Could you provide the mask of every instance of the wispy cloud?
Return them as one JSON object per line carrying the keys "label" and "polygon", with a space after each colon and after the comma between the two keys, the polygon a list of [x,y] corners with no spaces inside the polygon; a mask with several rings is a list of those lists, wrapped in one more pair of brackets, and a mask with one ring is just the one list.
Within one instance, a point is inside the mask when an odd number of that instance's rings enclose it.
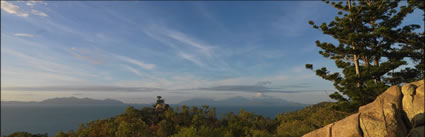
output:
{"label": "wispy cloud", "polygon": [[[102,10],[95,10],[89,14],[82,12],[68,13],[55,3],[49,3],[50,8],[43,8],[43,4],[32,1],[19,2],[4,1],[19,6],[20,10],[27,13],[27,18],[17,17],[16,13],[6,12],[2,1],[2,12],[11,18],[6,24],[12,25],[11,29],[20,28],[35,31],[18,31],[10,30],[9,34],[2,43],[2,50],[9,49],[14,51],[1,51],[5,54],[2,69],[7,68],[7,76],[2,75],[2,79],[6,78],[6,83],[16,87],[22,86],[76,85],[91,85],[96,84],[123,87],[151,87],[169,89],[165,92],[181,89],[197,89],[186,91],[191,94],[218,96],[229,96],[228,91],[237,95],[243,94],[250,95],[257,92],[271,92],[266,94],[275,94],[308,91],[316,89],[327,89],[327,87],[297,85],[299,82],[311,81],[299,78],[307,73],[293,73],[303,71],[303,67],[292,69],[294,65],[290,62],[285,65],[284,55],[292,56],[291,52],[298,49],[280,45],[288,39],[270,36],[283,31],[272,26],[255,28],[267,24],[270,19],[275,19],[267,8],[270,16],[258,18],[249,18],[249,13],[240,20],[231,20],[225,15],[218,12],[217,6],[201,7],[198,12],[187,18],[199,20],[202,24],[195,26],[187,26],[185,21],[163,18],[167,16],[187,17],[178,12],[167,15],[156,12],[154,8],[143,8],[145,15],[141,15],[137,18],[132,18],[128,11],[104,6]],[[93,5],[82,2],[75,2],[78,10],[93,10]],[[82,14],[92,17],[89,22],[74,21]],[[204,26],[212,26],[212,30],[206,35],[197,28]],[[112,11],[116,14],[105,13],[101,18],[95,14],[105,11]],[[157,93],[136,93],[141,96],[153,95]],[[100,91],[92,88],[83,87],[78,89]],[[249,24],[239,25],[250,19],[254,19]],[[116,44],[121,44],[120,50],[114,50]],[[25,22],[21,23],[14,23],[15,18]],[[299,18],[295,14],[290,20]],[[113,29],[106,29],[117,25],[121,25]],[[96,22],[106,22],[99,26]],[[74,88],[66,90],[73,91],[78,91]],[[46,90],[45,86],[37,90]],[[293,44],[290,39],[286,44]],[[148,6],[161,6],[156,4],[152,4]],[[239,8],[250,8],[243,5]],[[289,24],[298,24],[297,23],[285,22]],[[285,73],[278,73],[281,69]],[[103,96],[96,93],[87,93]],[[34,32],[40,30],[44,33]],[[271,83],[258,81],[271,81]],[[14,35],[17,31],[21,33]],[[50,90],[57,90],[51,87]],[[163,94],[168,96],[173,94]],[[305,7],[301,9],[310,9]]]}
{"label": "wispy cloud", "polygon": [[33,1],[31,0],[27,2],[26,5],[32,7],[34,7],[36,5],[37,1]]}
{"label": "wispy cloud", "polygon": [[49,72],[39,71],[32,69],[23,68],[17,67],[4,67],[2,66],[1,76],[2,78],[2,82],[1,80],[2,87],[13,86],[23,85],[28,86],[52,85],[65,83],[70,84],[85,84],[89,83],[89,81],[85,79],[81,79],[77,77],[72,75],[68,75],[57,73],[53,73]]}
{"label": "wispy cloud", "polygon": [[261,92],[272,91],[271,89],[264,86],[252,85],[220,85],[222,86],[207,87],[194,89],[197,90],[204,90],[221,91],[234,91],[251,92]]}
{"label": "wispy cloud", "polygon": [[33,12],[31,13],[35,15],[47,17],[48,15],[46,13],[36,10],[33,9],[31,12]]}
{"label": "wispy cloud", "polygon": [[310,83],[298,83],[296,84],[289,84],[288,86],[288,84],[280,86],[281,88],[286,89],[300,89],[311,88],[311,87]]}
{"label": "wispy cloud", "polygon": [[10,14],[13,14],[17,16],[27,17],[29,14],[21,9],[19,6],[15,5],[10,2],[4,1],[2,0],[1,3],[1,9],[6,12]]}
{"label": "wispy cloud", "polygon": [[30,0],[25,4],[28,6],[32,8],[36,5],[39,4],[47,5],[49,4],[41,0]]}
{"label": "wispy cloud", "polygon": [[139,61],[135,59],[123,56],[116,55],[117,58],[123,61],[133,64],[145,69],[151,70],[155,68],[157,66],[154,64],[150,64],[142,62],[144,61]]}
{"label": "wispy cloud", "polygon": [[221,59],[219,55],[215,51],[219,50],[217,46],[213,46],[209,42],[203,41],[198,38],[189,35],[180,31],[174,29],[170,29],[164,25],[155,24],[148,27],[144,28],[144,31],[146,35],[169,47],[173,49],[177,56],[192,63],[201,67],[204,69],[220,71],[231,71],[231,69],[227,63]]}
{"label": "wispy cloud", "polygon": [[30,0],[32,1],[28,1],[25,5],[29,7],[31,10],[31,12],[28,12],[23,10],[18,6],[10,2],[5,1],[1,1],[1,9],[6,12],[10,14],[17,15],[15,16],[27,17],[31,14],[28,13],[30,13],[34,15],[42,16],[47,17],[48,15],[46,13],[33,9],[35,5],[39,3],[45,5],[47,5],[47,3],[42,1],[36,1]]}
{"label": "wispy cloud", "polygon": [[[33,70],[34,71],[39,71],[51,73],[53,75],[65,75],[73,77],[96,77],[97,75],[87,72],[87,70],[79,68],[76,67],[68,64],[64,64],[64,62],[57,59],[64,59],[61,57],[56,56],[56,58],[52,58],[52,55],[38,54],[27,54],[27,53],[8,48],[2,48],[1,52],[6,55],[10,55],[22,61],[20,65],[18,65],[22,67],[22,65]],[[48,50],[43,52],[48,53]]]}
{"label": "wispy cloud", "polygon": [[96,56],[93,52],[86,49],[76,48],[71,48],[70,53],[77,58],[88,62],[92,64],[97,65],[103,64],[105,63],[103,59],[98,56]]}
{"label": "wispy cloud", "polygon": [[33,34],[25,33],[16,33],[13,35],[20,37],[33,37]]}
{"label": "wispy cloud", "polygon": [[207,5],[208,4],[200,3],[194,3],[196,8],[197,8],[199,12],[197,12],[207,19],[213,24],[223,31],[223,33],[230,34],[230,33],[222,22],[222,21],[218,19],[218,18],[214,13],[214,12],[209,9]]}
{"label": "wispy cloud", "polygon": [[292,72],[299,73],[307,71],[308,70],[304,67],[306,66],[295,66],[297,67],[293,67],[291,70]]}
{"label": "wispy cloud", "polygon": [[122,67],[130,71],[130,72],[134,72],[133,73],[139,76],[143,76],[141,72],[138,70],[134,68],[127,65],[121,65]]}
{"label": "wispy cloud", "polygon": [[178,55],[184,59],[185,59],[199,66],[205,66],[202,62],[193,56],[189,54],[182,52],[181,51]]}
{"label": "wispy cloud", "polygon": [[287,10],[283,11],[284,15],[281,17],[275,22],[272,25],[281,30],[282,30],[283,34],[283,35],[291,37],[298,36],[302,35],[308,29],[312,27],[308,24],[309,20],[318,18],[318,16],[322,13],[320,12],[319,12],[324,3],[319,1],[315,2],[308,1],[302,1],[304,2],[291,3],[287,3],[293,5],[292,7]]}
{"label": "wispy cloud", "polygon": [[6,49],[2,49],[2,53],[3,52],[9,55],[12,55],[19,58],[23,60],[25,60],[26,63],[31,64],[35,67],[42,70],[50,72],[57,72],[62,69],[67,68],[66,66],[41,59],[33,56],[27,55],[23,53],[16,51],[12,49],[4,48]]}
{"label": "wispy cloud", "polygon": [[72,91],[97,92],[144,92],[161,91],[165,89],[156,88],[142,87],[130,87],[110,86],[90,86],[72,85],[68,85],[66,86],[39,86],[25,87],[19,86],[21,87],[2,87],[2,90],[13,91]]}
{"label": "wispy cloud", "polygon": [[267,92],[286,93],[292,93],[309,92],[326,91],[330,91],[328,90],[309,89],[305,90],[301,89],[295,90],[285,90],[281,88],[272,88],[264,86],[256,85],[220,85],[222,86],[205,87],[201,88],[187,89],[181,89],[184,90],[198,90],[203,91],[201,90],[212,91],[220,91],[227,92],[231,91],[242,92],[253,92],[255,93],[260,92],[264,93]]}
{"label": "wispy cloud", "polygon": [[167,34],[169,37],[174,39],[185,44],[186,45],[199,49],[202,53],[206,55],[211,56],[212,52],[211,49],[212,49],[211,47],[204,44],[200,44],[202,43],[195,40],[180,32],[169,30],[167,30]]}
{"label": "wispy cloud", "polygon": [[[205,78],[193,75],[181,75],[168,77],[167,79],[154,79],[144,80],[128,81],[117,83],[117,85],[128,86],[139,86],[141,85],[151,87],[157,87],[166,88],[170,91],[174,91],[203,92],[214,91],[227,92],[225,91],[233,92],[254,93],[259,92],[282,93],[291,93],[314,92],[318,92],[327,91],[329,88],[320,88],[322,89],[313,88],[308,82],[300,83],[300,81],[305,81],[306,77],[298,75],[294,76],[288,76],[276,74],[272,76],[244,77],[239,77],[229,78],[214,80],[205,79]],[[287,84],[280,84],[285,83]]]}

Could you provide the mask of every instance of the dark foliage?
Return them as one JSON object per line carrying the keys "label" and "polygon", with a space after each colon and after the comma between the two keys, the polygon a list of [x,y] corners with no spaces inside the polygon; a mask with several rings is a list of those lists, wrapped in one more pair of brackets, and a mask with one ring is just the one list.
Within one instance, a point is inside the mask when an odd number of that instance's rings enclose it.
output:
{"label": "dark foliage", "polygon": [[[423,60],[424,54],[424,41],[423,33],[416,33],[415,30],[419,29],[421,25],[415,24],[401,26],[403,20],[408,14],[413,12],[418,7],[423,10],[423,2],[411,0],[407,6],[399,6],[400,0],[390,1],[383,0],[373,1],[361,1],[349,0],[346,2],[341,1],[337,2],[324,1],[340,11],[334,20],[328,23],[324,23],[317,25],[312,21],[308,22],[315,28],[323,32],[323,34],[331,36],[339,42],[333,43],[316,41],[316,45],[322,50],[318,51],[321,55],[334,61],[336,66],[343,71],[331,73],[325,66],[315,70],[316,74],[322,78],[333,82],[335,87],[338,91],[329,96],[341,103],[345,108],[349,108],[355,111],[358,106],[366,104],[372,101],[389,86],[415,81],[423,78],[424,74],[424,64]],[[413,61],[414,68],[409,67],[401,68],[401,66],[406,65],[409,59]],[[305,68],[313,70],[313,64],[307,64]]]}

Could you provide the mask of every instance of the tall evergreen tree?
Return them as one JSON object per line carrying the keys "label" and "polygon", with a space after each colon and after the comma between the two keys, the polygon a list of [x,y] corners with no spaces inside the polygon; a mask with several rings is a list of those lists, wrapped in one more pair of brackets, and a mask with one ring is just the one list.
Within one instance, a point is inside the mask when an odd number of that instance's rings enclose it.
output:
{"label": "tall evergreen tree", "polygon": [[[328,42],[324,42],[316,41],[316,45],[321,48],[320,54],[327,58],[334,60],[337,67],[343,70],[341,74],[337,72],[333,73],[329,72],[325,66],[316,70],[316,74],[324,79],[332,81],[335,87],[339,92],[335,92],[329,96],[342,103],[348,103],[355,107],[371,102],[391,84],[391,74],[399,67],[408,63],[404,59],[409,55],[411,50],[405,50],[404,46],[400,44],[398,37],[405,36],[405,38],[411,37],[411,32],[419,27],[418,25],[408,25],[399,30],[399,28],[405,16],[414,11],[414,7],[411,3],[407,6],[399,6],[400,0],[391,1],[383,0],[377,1],[365,0],[355,1],[347,0],[347,2],[337,2],[339,3],[324,1],[340,11],[334,20],[327,23],[323,23],[319,26],[312,21],[309,21],[313,28],[321,30],[324,34],[329,35],[336,39],[339,43],[335,44]],[[305,68],[313,69],[313,64],[307,64]]]}
{"label": "tall evergreen tree", "polygon": [[[424,78],[425,74],[425,64],[424,60],[425,50],[424,52],[425,44],[425,35],[424,31],[420,32],[415,32],[414,30],[421,27],[416,24],[411,24],[413,25],[408,25],[396,30],[399,34],[400,32],[404,35],[400,36],[389,35],[390,38],[396,39],[397,42],[401,43],[402,48],[404,53],[408,57],[413,61],[414,68],[407,67],[398,72],[390,73],[391,77],[389,78],[390,82],[394,84],[398,84],[403,82],[407,82],[416,81]],[[409,0],[408,2],[409,6],[414,7],[425,12],[425,1],[417,0]],[[423,20],[422,25],[425,21],[425,14],[423,14]]]}

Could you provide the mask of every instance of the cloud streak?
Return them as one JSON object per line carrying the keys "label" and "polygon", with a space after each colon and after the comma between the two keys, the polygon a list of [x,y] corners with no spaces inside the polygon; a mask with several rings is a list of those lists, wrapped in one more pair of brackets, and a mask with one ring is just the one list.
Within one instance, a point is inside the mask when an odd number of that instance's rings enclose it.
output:
{"label": "cloud streak", "polygon": [[31,13],[35,15],[46,17],[49,16],[45,13],[37,10],[32,10]]}
{"label": "cloud streak", "polygon": [[71,48],[71,49],[70,53],[77,58],[88,62],[92,64],[97,65],[103,64],[106,62],[103,59],[95,55],[95,53],[93,56],[93,52],[87,49],[75,48]]}
{"label": "cloud streak", "polygon": [[46,85],[46,83],[50,84],[51,85],[63,83],[84,84],[90,82],[85,79],[81,79],[77,77],[68,75],[53,73],[45,72],[41,72],[32,70],[28,70],[20,68],[12,67],[4,67],[4,69],[2,65],[1,78],[2,76],[2,86],[10,86],[25,85],[29,85],[33,86],[38,85]]}
{"label": "cloud streak", "polygon": [[134,68],[127,65],[122,65],[122,67],[130,71],[131,72],[132,72],[137,75],[139,76],[143,76],[141,72],[138,70]]}
{"label": "cloud streak", "polygon": [[177,56],[186,60],[194,64],[204,68],[213,69],[218,66],[224,66],[221,64],[217,63],[217,59],[213,49],[217,49],[216,48],[205,42],[188,35],[182,32],[158,25],[154,24],[144,30],[145,34],[161,43],[174,49]]}
{"label": "cloud streak", "polygon": [[[90,72],[86,69],[81,68],[76,66],[75,64],[71,65],[69,64],[65,64],[65,58],[61,57],[57,57],[52,58],[52,55],[46,53],[50,53],[49,50],[43,50],[45,54],[41,54],[36,52],[31,54],[32,53],[18,51],[10,48],[2,48],[2,54],[8,55],[9,57],[13,57],[19,60],[19,64],[14,65],[12,64],[7,65],[11,70],[15,70],[17,68],[23,68],[30,71],[32,73],[41,72],[52,75],[62,75],[72,77],[74,78],[79,77],[83,79],[94,77],[98,76],[94,73]],[[33,77],[22,75],[26,79],[32,79]],[[34,77],[36,78],[40,78],[42,77]],[[32,48],[27,48],[30,49]],[[3,65],[2,68],[3,70]]]}
{"label": "cloud streak", "polygon": [[145,63],[141,61],[139,61],[135,59],[123,56],[116,55],[117,58],[121,60],[129,63],[140,67],[145,69],[150,70],[154,69],[156,66],[155,64],[151,64]]}
{"label": "cloud streak", "polygon": [[167,34],[169,37],[174,39],[185,44],[186,45],[196,48],[208,56],[211,56],[212,52],[210,47],[206,45],[196,41],[193,39],[180,32],[168,30],[167,33]]}
{"label": "cloud streak", "polygon": [[47,3],[39,1],[31,1],[33,0],[26,2],[26,6],[30,7],[31,8],[31,12],[28,12],[23,10],[18,6],[10,2],[5,1],[1,1],[1,9],[6,12],[10,14],[17,15],[15,16],[27,17],[31,14],[28,13],[30,13],[34,15],[46,17],[49,16],[46,13],[33,9],[36,4],[39,3],[46,5],[47,5]]}
{"label": "cloud streak", "polygon": [[268,92],[283,93],[292,93],[311,92],[330,91],[332,90],[319,90],[315,89],[307,90],[284,90],[281,88],[272,88],[259,85],[223,85],[221,86],[205,87],[201,88],[187,89],[180,89],[183,90],[198,90],[203,91],[201,90],[208,91],[217,91],[230,92],[228,91],[242,92],[257,93],[259,92],[264,93]]}
{"label": "cloud streak", "polygon": [[195,57],[189,54],[182,52],[181,51],[178,55],[184,59],[189,61],[199,66],[205,66],[202,62]]}
{"label": "cloud streak", "polygon": [[130,87],[110,86],[40,86],[38,87],[35,86],[31,87],[2,87],[2,90],[13,91],[64,91],[83,92],[81,91],[88,92],[146,92],[159,91],[163,91],[164,89],[159,88],[139,87]]}
{"label": "cloud streak", "polygon": [[59,70],[67,70],[67,66],[42,59],[32,56],[27,55],[23,53],[10,49],[4,48],[6,49],[2,49],[3,52],[7,54],[15,56],[22,59],[23,61],[24,59],[26,63],[31,64],[36,67],[42,70],[50,72],[59,72]]}
{"label": "cloud streak", "polygon": [[[293,8],[290,9],[286,11],[283,11],[284,15],[275,22],[272,25],[281,30],[282,30],[283,34],[284,35],[290,37],[294,37],[302,35],[310,26],[307,22],[312,19],[318,18],[320,12],[318,12],[324,4],[319,1],[315,2],[306,2],[302,1],[304,2],[295,3],[291,3]],[[307,9],[309,10],[304,10]]]}
{"label": "cloud streak", "polygon": [[25,33],[15,33],[14,35],[18,37],[33,37],[34,35],[33,34]]}
{"label": "cloud streak", "polygon": [[21,9],[20,7],[9,2],[5,1],[2,0],[1,3],[1,10],[2,10],[10,14],[17,15],[15,16],[27,17],[29,14]]}
{"label": "cloud streak", "polygon": [[46,2],[39,0],[30,0],[25,4],[28,6],[32,8],[39,3],[39,4],[48,5]]}

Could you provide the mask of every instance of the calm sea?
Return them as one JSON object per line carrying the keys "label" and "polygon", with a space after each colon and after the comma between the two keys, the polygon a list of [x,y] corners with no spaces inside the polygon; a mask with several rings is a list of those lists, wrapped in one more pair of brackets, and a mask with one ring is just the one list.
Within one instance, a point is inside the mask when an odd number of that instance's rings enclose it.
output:
{"label": "calm sea", "polygon": [[[77,130],[80,124],[93,120],[106,118],[115,116],[121,113],[126,109],[127,105],[73,105],[75,106],[67,105],[1,105],[1,137],[17,131],[23,131],[33,133],[47,133],[51,136],[54,136],[60,130],[64,131]],[[303,107],[291,107],[271,106],[269,107],[242,107],[246,111],[272,118],[280,112],[292,112]],[[241,107],[231,107],[218,106],[216,108],[217,116],[220,117],[229,112],[238,113]],[[148,105],[131,105],[138,109]]]}

